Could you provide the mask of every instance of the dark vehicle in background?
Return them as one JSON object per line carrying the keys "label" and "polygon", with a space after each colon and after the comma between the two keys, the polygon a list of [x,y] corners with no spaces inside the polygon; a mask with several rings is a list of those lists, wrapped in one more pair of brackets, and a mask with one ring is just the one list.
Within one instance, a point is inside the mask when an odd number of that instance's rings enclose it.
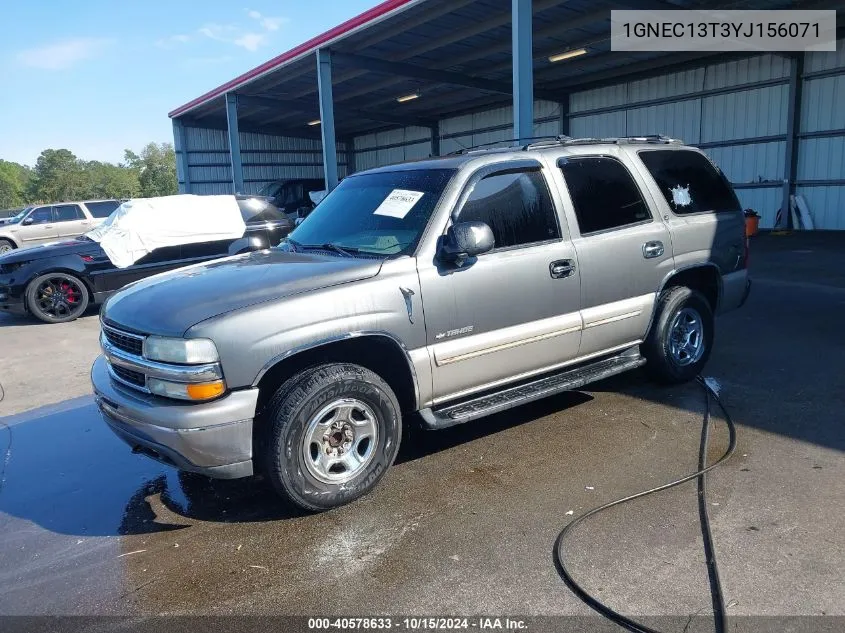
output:
{"label": "dark vehicle in background", "polygon": [[293,223],[269,202],[249,196],[238,196],[238,204],[247,229],[240,239],[204,242],[158,248],[128,267],[119,268],[114,265],[99,244],[83,235],[63,242],[10,252],[0,256],[0,311],[31,315],[44,322],[55,323],[71,321],[82,315],[90,304],[100,304],[113,292],[132,282],[166,271],[231,255],[260,250],[276,245],[293,229]]}
{"label": "dark vehicle in background", "polygon": [[315,206],[309,195],[313,192],[321,192],[325,190],[325,184],[323,179],[289,179],[272,182],[261,189],[258,194],[269,199],[271,203],[281,210],[293,221],[298,217],[304,218]]}
{"label": "dark vehicle in background", "polygon": [[0,210],[0,225],[2,225],[21,213],[25,208],[18,208],[16,209],[12,209]]}

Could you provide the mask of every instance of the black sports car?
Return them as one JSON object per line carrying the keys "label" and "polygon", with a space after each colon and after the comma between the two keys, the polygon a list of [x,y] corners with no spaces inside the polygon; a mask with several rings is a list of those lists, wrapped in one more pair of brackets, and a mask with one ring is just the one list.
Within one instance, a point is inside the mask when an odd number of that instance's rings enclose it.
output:
{"label": "black sports car", "polygon": [[236,196],[247,228],[240,239],[186,244],[157,248],[127,268],[116,268],[99,244],[84,236],[57,243],[16,250],[0,256],[0,310],[18,314],[28,314],[48,323],[72,321],[82,315],[89,305],[103,302],[111,293],[136,280],[180,267],[213,259],[276,246],[294,228],[291,220],[265,199],[246,196]]}

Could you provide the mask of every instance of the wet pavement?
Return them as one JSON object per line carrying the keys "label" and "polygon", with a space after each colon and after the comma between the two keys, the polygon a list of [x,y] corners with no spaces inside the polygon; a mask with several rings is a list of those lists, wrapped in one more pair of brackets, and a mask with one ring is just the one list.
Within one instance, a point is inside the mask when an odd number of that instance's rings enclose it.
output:
{"label": "wet pavement", "polygon": [[[553,543],[562,525],[595,505],[662,483],[695,469],[704,396],[696,384],[670,389],[654,387],[639,372],[449,430],[412,433],[397,462],[372,496],[320,516],[302,514],[281,503],[261,480],[217,481],[179,473],[132,453],[103,426],[88,392],[86,369],[97,352],[95,315],[64,326],[41,326],[0,314],[0,379],[6,391],[0,410],[0,614],[493,614],[591,614],[560,580],[551,561]],[[766,237],[757,240],[751,261],[756,286],[746,307],[719,320],[717,346],[706,373],[716,378],[739,431],[737,455],[708,480],[713,530],[730,615],[845,614],[845,533],[840,529],[845,510],[845,381],[843,377],[845,302],[845,236]],[[566,550],[575,577],[613,607],[630,614],[707,614],[711,609],[694,482],[592,518],[572,535]],[[720,424],[712,438],[711,459],[725,449],[727,434]]]}

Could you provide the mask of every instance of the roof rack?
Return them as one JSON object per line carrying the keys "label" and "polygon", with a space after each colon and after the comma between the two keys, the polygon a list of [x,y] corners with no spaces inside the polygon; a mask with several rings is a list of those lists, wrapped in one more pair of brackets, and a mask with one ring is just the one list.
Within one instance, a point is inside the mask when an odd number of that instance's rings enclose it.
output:
{"label": "roof rack", "polygon": [[[464,155],[477,152],[502,151],[525,151],[540,148],[558,146],[587,145],[596,144],[684,144],[683,140],[673,138],[663,135],[651,135],[616,137],[598,138],[591,137],[575,138],[564,135],[531,137],[520,139],[505,139],[468,147],[464,147],[449,153],[448,155]],[[495,147],[501,145],[514,143],[521,140],[528,140],[533,142],[519,146],[509,145],[502,147]]]}
{"label": "roof rack", "polygon": [[564,135],[559,135],[549,140],[544,140],[524,146],[524,150],[561,145],[565,146],[574,145],[609,144],[684,144],[682,140],[673,138],[663,135],[650,135],[618,137],[598,138],[591,137],[579,138],[575,138]]}
{"label": "roof rack", "polygon": [[536,141],[545,140],[553,140],[560,137],[552,135],[546,135],[548,136],[526,137],[520,139],[514,138],[495,141],[458,149],[451,152],[447,155],[462,155],[474,152],[488,151],[493,148],[512,151],[522,149],[526,149],[527,145],[518,147],[513,145],[509,145],[502,148],[495,148],[495,146],[506,144],[512,144],[522,140]]}

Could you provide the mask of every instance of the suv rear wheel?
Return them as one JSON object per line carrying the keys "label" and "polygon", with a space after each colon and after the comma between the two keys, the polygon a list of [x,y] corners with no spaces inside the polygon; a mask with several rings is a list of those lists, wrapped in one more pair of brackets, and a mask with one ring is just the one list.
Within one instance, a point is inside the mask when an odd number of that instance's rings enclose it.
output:
{"label": "suv rear wheel", "polygon": [[308,511],[320,511],[340,506],[366,494],[373,489],[396,458],[402,433],[400,407],[392,390],[378,375],[363,367],[351,364],[331,364],[313,368],[291,378],[281,385],[266,408],[265,426],[265,440],[257,450],[264,463],[263,471],[278,492],[296,505]]}
{"label": "suv rear wheel", "polygon": [[647,358],[646,370],[654,379],[667,384],[675,384],[690,381],[698,375],[708,360],[714,342],[714,320],[712,308],[705,297],[698,291],[682,286],[674,286],[664,290],[659,297],[656,317],[648,336],[642,347],[642,353]]}

